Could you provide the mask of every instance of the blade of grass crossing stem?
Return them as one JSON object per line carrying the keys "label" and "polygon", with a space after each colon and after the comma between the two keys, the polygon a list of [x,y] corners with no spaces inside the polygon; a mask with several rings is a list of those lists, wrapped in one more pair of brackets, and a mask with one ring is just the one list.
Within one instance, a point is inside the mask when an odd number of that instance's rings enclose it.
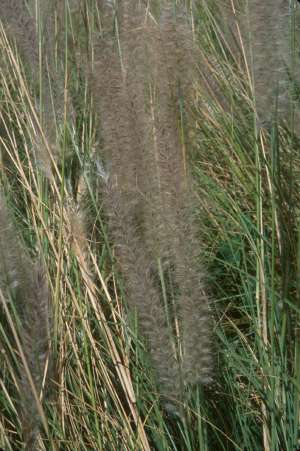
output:
{"label": "blade of grass crossing stem", "polygon": [[276,348],[277,342],[275,338],[277,335],[277,329],[275,321],[276,313],[278,310],[278,306],[276,302],[275,287],[275,268],[276,250],[275,246],[276,234],[276,201],[274,193],[275,191],[275,179],[276,175],[275,171],[278,152],[278,130],[276,126],[272,128],[271,137],[271,180],[270,185],[271,207],[272,222],[271,231],[271,290],[270,294],[271,298],[271,303],[269,323],[269,331],[271,351],[271,356],[270,369],[271,373],[270,384],[271,408],[271,443],[272,449],[275,449],[275,441],[277,440],[276,431],[276,419],[274,414],[276,406],[275,403],[276,396],[275,394],[277,389],[275,382],[275,374]]}
{"label": "blade of grass crossing stem", "polygon": [[297,263],[297,299],[298,309],[296,313],[295,326],[295,354],[294,377],[295,392],[294,399],[294,419],[295,423],[294,428],[294,443],[299,443],[300,421],[300,220],[298,220],[298,230]]}
{"label": "blade of grass crossing stem", "polygon": [[[268,346],[267,325],[267,314],[264,267],[265,253],[263,237],[264,230],[263,225],[263,206],[261,173],[262,171],[259,146],[258,141],[255,145],[255,159],[256,181],[256,210],[257,232],[257,237],[256,244],[257,248],[256,267],[256,291],[257,313],[261,352],[261,358],[264,359],[266,347]],[[264,449],[266,450],[270,448],[270,442],[271,438],[268,426],[268,414],[266,405],[262,399],[261,404],[263,423],[263,439]],[[268,389],[266,384],[266,393]]]}

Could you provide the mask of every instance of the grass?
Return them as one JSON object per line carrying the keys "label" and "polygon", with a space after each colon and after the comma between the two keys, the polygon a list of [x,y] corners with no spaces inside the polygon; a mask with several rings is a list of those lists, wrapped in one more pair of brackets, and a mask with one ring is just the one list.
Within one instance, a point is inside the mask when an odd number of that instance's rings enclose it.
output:
{"label": "grass", "polygon": [[[289,130],[288,126],[274,121],[268,131],[259,128],[255,117],[251,65],[245,66],[243,57],[247,52],[236,53],[228,48],[229,37],[212,2],[200,2],[189,18],[198,50],[194,78],[194,101],[188,111],[179,102],[179,128],[187,165],[191,167],[195,200],[192,207],[192,219],[195,225],[193,263],[200,275],[204,266],[213,315],[213,383],[207,387],[197,384],[185,386],[185,397],[175,401],[181,415],[166,411],[161,401],[161,388],[141,329],[139,315],[131,310],[125,275],[119,268],[117,243],[112,239],[105,187],[105,152],[96,95],[91,88],[91,73],[100,33],[106,30],[119,36],[119,46],[122,50],[122,27],[95,2],[81,2],[79,9],[65,1],[64,19],[57,22],[55,57],[46,64],[44,53],[48,43],[39,41],[40,61],[32,77],[32,68],[5,28],[1,26],[0,115],[1,188],[19,240],[33,262],[41,258],[46,269],[53,315],[50,356],[45,371],[49,376],[48,391],[41,389],[36,402],[40,434],[32,448],[25,445],[20,376],[24,370],[25,345],[22,341],[22,321],[17,302],[7,302],[7,295],[1,280],[0,337],[0,447],[6,450],[28,449],[65,450],[240,450],[296,450],[298,445],[300,368],[299,330],[300,298],[299,271],[299,140]],[[157,282],[171,315],[170,322],[175,331],[172,344],[180,355],[181,349],[176,340],[176,285],[172,265],[166,267],[158,257]],[[153,13],[156,18],[161,5],[155,3]],[[5,230],[1,230],[1,240],[5,240]]]}

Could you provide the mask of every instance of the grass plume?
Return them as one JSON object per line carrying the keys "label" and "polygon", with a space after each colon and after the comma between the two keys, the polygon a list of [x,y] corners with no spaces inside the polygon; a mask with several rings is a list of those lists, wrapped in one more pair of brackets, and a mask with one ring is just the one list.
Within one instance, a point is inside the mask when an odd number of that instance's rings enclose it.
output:
{"label": "grass plume", "polygon": [[290,51],[290,43],[289,20],[290,14],[288,2],[277,1],[275,2],[263,2],[256,1],[249,7],[250,21],[251,45],[253,61],[253,74],[256,106],[258,116],[260,120],[270,122],[277,110],[279,117],[286,117],[289,113],[289,71],[291,70]]}
{"label": "grass plume", "polygon": [[287,2],[276,0],[275,2],[269,1],[262,2],[256,1],[249,3],[243,1],[225,2],[221,7],[221,18],[226,22],[220,25],[222,30],[222,37],[227,46],[227,50],[244,71],[249,70],[251,74],[251,81],[255,102],[255,106],[258,122],[262,127],[269,127],[272,122],[284,123],[299,135],[299,60],[298,56],[299,46],[300,9],[297,2]]}
{"label": "grass plume", "polygon": [[185,204],[189,198],[191,186],[184,149],[179,132],[179,110],[177,104],[180,98],[190,102],[195,68],[192,37],[183,10],[179,15],[167,1],[163,7],[157,23],[138,2],[123,1],[116,12],[118,19],[118,40],[106,37],[99,42],[100,51],[94,68],[93,91],[100,93],[93,100],[99,108],[106,163],[109,169],[109,181],[106,189],[105,208],[110,217],[110,228],[127,287],[129,304],[137,309],[140,330],[147,339],[162,394],[179,400],[182,395],[180,364],[171,345],[171,332],[165,314],[159,288],[153,277],[158,260],[174,269],[172,277],[180,293],[175,300],[182,330],[184,383],[208,382],[211,369],[210,336],[210,326],[208,302],[194,256],[190,253],[195,239],[190,211]]}
{"label": "grass plume", "polygon": [[[36,9],[31,10],[24,2],[16,0],[9,2],[5,0],[0,4],[0,15],[5,32],[9,39],[14,41],[23,65],[19,65],[15,58],[7,58],[13,60],[12,66],[20,66],[14,68],[19,77],[23,76],[23,66],[30,82],[24,84],[30,87],[30,91],[36,96],[34,104],[37,113],[32,118],[34,130],[32,138],[34,142],[34,152],[38,164],[46,176],[51,179],[54,159],[60,163],[60,156],[58,150],[58,136],[57,131],[65,121],[65,114],[70,117],[72,109],[65,93],[65,83],[63,66],[66,58],[64,49],[65,45],[61,38],[58,46],[60,55],[56,59],[56,35],[63,35],[64,25],[60,20],[58,30],[56,34],[55,16],[55,1],[46,2],[42,1],[36,3]],[[4,47],[6,55],[14,52],[7,40]],[[61,13],[67,16],[67,11],[63,8]]]}
{"label": "grass plume", "polygon": [[[20,402],[21,422],[25,448],[32,450],[38,449],[37,440],[41,424],[44,418],[41,402],[47,390],[47,380],[49,376],[49,362],[50,356],[49,349],[51,330],[51,316],[49,308],[49,290],[45,270],[40,261],[34,265],[21,245],[9,214],[2,193],[0,203],[0,246],[1,288],[7,307],[12,301],[18,325],[13,331],[19,337],[21,346],[19,349],[21,364],[18,371]],[[5,307],[4,312],[10,317],[9,309]]]}

